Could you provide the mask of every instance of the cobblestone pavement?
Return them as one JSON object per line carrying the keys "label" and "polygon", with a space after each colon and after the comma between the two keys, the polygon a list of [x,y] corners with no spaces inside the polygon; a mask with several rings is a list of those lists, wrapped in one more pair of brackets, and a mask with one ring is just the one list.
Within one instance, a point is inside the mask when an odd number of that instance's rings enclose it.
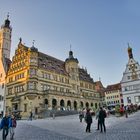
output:
{"label": "cobblestone pavement", "polygon": [[[92,131],[91,133],[85,133],[85,129],[86,125],[85,122],[80,123],[77,115],[75,115],[64,117],[58,117],[54,120],[51,118],[29,121],[25,120],[21,121],[18,121],[18,125],[16,129],[16,131],[15,140],[140,140],[140,111],[133,114],[128,117],[129,118],[121,117],[115,117],[111,116],[107,118],[106,117],[106,122],[107,132],[105,133],[100,133],[100,131],[96,131],[97,122],[98,121],[93,118]],[[2,130],[1,132],[0,130],[0,136],[1,134]],[[0,139],[1,140],[1,136]]]}

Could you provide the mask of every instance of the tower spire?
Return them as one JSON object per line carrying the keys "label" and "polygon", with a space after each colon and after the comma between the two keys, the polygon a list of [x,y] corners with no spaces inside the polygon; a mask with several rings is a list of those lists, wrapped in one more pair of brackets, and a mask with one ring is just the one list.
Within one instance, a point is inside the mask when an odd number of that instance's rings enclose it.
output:
{"label": "tower spire", "polygon": [[129,59],[133,59],[133,56],[132,49],[129,44],[128,42],[128,53]]}
{"label": "tower spire", "polygon": [[9,12],[8,11],[7,18],[5,21],[3,26],[1,27],[5,27],[11,29],[10,24],[9,16]]}
{"label": "tower spire", "polygon": [[20,36],[19,40],[19,44],[23,43],[22,42],[22,38]]}

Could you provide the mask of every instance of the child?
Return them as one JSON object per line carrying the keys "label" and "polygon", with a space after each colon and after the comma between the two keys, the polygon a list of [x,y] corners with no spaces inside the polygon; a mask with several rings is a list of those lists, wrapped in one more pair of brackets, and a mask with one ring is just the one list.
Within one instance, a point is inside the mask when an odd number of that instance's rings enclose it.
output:
{"label": "child", "polygon": [[15,129],[17,125],[16,119],[15,119],[14,115],[11,115],[10,124],[10,140],[13,140],[15,132]]}

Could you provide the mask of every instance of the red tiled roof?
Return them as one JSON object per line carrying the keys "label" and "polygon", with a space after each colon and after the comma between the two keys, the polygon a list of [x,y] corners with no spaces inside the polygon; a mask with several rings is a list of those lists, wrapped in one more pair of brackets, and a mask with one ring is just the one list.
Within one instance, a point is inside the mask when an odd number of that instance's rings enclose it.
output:
{"label": "red tiled roof", "polygon": [[93,80],[87,72],[87,71],[81,68],[79,68],[79,79],[85,81],[93,83]]}
{"label": "red tiled roof", "polygon": [[119,90],[121,90],[121,84],[119,83],[111,85],[109,85],[107,86],[106,91]]}
{"label": "red tiled roof", "polygon": [[38,63],[40,68],[45,69],[49,71],[53,71],[60,74],[68,75],[68,74],[65,69],[65,62],[55,58],[46,54],[39,52],[38,55]]}

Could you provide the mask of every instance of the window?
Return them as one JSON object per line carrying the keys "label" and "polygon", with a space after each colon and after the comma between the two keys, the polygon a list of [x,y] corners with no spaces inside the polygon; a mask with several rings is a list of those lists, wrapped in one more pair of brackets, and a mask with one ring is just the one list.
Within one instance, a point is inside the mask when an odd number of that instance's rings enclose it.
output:
{"label": "window", "polygon": [[80,83],[80,86],[83,87],[83,83]]}
{"label": "window", "polygon": [[22,85],[14,87],[15,93],[23,92],[24,90],[24,85]]}
{"label": "window", "polygon": [[59,89],[55,86],[54,85],[54,90],[57,91]]}
{"label": "window", "polygon": [[8,88],[8,95],[12,95],[12,89],[14,88]]}
{"label": "window", "polygon": [[15,76],[15,80],[21,79],[24,78],[24,73],[21,73]]}
{"label": "window", "polygon": [[43,91],[47,91],[51,88],[50,87],[49,85],[41,84],[41,90]]}
{"label": "window", "polygon": [[28,89],[36,89],[36,83],[34,82],[29,82],[28,85]]}
{"label": "window", "polygon": [[138,103],[140,102],[140,96],[135,96],[135,102]]}
{"label": "window", "polygon": [[12,82],[13,81],[13,77],[9,77],[9,82]]}
{"label": "window", "polygon": [[0,95],[0,101],[3,101],[4,97]]}
{"label": "window", "polygon": [[130,76],[126,77],[129,79],[127,80],[130,80]]}
{"label": "window", "polygon": [[127,103],[131,103],[131,97],[127,97]]}
{"label": "window", "polygon": [[32,77],[32,75],[36,75],[36,69],[30,69],[29,73]]}
{"label": "window", "polygon": [[53,80],[57,81],[57,75],[53,75]]}
{"label": "window", "polygon": [[64,88],[60,88],[60,92],[64,92]]}

